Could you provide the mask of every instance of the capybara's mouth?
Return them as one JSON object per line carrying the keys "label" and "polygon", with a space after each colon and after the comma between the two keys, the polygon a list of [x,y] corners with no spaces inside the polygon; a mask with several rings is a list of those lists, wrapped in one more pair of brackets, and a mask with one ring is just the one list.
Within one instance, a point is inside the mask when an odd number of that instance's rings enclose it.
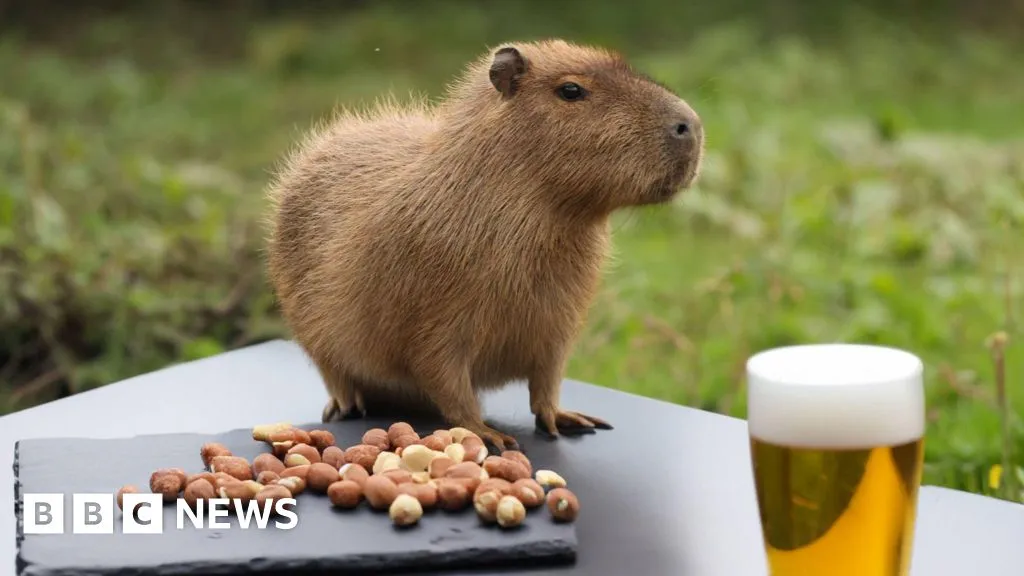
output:
{"label": "capybara's mouth", "polygon": [[683,161],[676,164],[674,172],[657,185],[651,189],[650,203],[661,203],[670,201],[676,197],[681,191],[688,189],[697,181],[699,162],[688,158]]}

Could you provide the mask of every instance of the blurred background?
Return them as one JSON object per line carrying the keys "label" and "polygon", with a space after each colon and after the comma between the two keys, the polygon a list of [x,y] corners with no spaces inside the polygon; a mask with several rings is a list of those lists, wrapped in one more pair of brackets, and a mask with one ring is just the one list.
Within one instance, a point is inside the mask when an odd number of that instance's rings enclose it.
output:
{"label": "blurred background", "polygon": [[555,36],[619,49],[639,67],[676,90],[702,114],[708,136],[707,161],[699,188],[668,208],[620,215],[615,222],[617,255],[568,371],[572,378],[740,417],[745,415],[743,362],[761,348],[811,341],[852,340],[906,347],[926,360],[929,413],[926,482],[1023,501],[1024,397],[1021,337],[1024,203],[1024,0],[910,0],[854,2],[719,0],[505,0],[280,2],[247,0],[213,2],[0,0],[0,408],[10,412],[184,361],[287,335],[263,276],[261,216],[268,173],[295,138],[338,104],[360,106],[385,93],[425,92],[436,99],[465,62],[500,41]]}

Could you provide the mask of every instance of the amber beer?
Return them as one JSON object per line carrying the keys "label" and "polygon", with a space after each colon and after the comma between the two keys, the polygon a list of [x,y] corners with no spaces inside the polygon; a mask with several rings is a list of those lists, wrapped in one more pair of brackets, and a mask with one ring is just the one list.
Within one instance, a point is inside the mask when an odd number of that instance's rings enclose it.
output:
{"label": "amber beer", "polygon": [[819,344],[773,349],[756,355],[748,361],[748,418],[753,469],[762,530],[770,576],[908,576],[915,522],[917,494],[922,472],[925,417],[922,362],[913,354],[889,347],[845,344]]}

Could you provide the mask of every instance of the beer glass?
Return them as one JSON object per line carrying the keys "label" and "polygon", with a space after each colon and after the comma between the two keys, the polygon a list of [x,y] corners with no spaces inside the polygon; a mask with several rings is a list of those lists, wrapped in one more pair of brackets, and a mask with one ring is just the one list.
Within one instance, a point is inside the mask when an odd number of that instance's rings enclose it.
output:
{"label": "beer glass", "polygon": [[748,420],[753,469],[762,530],[770,576],[908,576],[918,493],[922,473],[925,414],[922,361],[915,355],[895,348],[853,344],[815,344],[777,348],[758,353],[748,360]]}

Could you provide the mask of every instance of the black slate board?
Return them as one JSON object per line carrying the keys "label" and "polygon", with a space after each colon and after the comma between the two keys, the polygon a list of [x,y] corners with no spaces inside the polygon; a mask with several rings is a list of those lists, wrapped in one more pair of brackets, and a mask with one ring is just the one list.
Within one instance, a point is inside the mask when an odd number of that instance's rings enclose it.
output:
{"label": "black slate board", "polygon": [[[22,576],[129,576],[203,574],[371,574],[474,567],[537,566],[574,562],[577,544],[575,526],[553,523],[545,507],[530,511],[522,527],[508,532],[482,524],[471,507],[459,513],[428,511],[414,528],[394,528],[385,512],[372,511],[365,502],[352,512],[333,509],[325,496],[305,491],[296,500],[297,525],[292,529],[241,530],[232,512],[226,520],[232,528],[220,530],[196,529],[187,520],[184,529],[177,529],[175,505],[164,507],[164,533],[156,535],[123,534],[120,511],[115,511],[114,534],[71,534],[72,493],[114,493],[121,485],[134,484],[147,493],[149,476],[158,467],[180,467],[191,473],[203,470],[198,448],[205,442],[220,442],[250,460],[270,447],[251,438],[251,428],[214,435],[182,434],[141,436],[124,439],[25,439],[16,444],[14,465],[18,547],[17,571]],[[23,534],[23,493],[65,493],[65,534]],[[327,424],[298,425],[306,430],[329,429],[343,448],[358,443],[366,429],[387,426],[389,422],[361,419]],[[538,445],[536,453],[528,452],[536,468],[544,468],[543,453],[555,447]],[[445,426],[413,421],[422,435]]]}

